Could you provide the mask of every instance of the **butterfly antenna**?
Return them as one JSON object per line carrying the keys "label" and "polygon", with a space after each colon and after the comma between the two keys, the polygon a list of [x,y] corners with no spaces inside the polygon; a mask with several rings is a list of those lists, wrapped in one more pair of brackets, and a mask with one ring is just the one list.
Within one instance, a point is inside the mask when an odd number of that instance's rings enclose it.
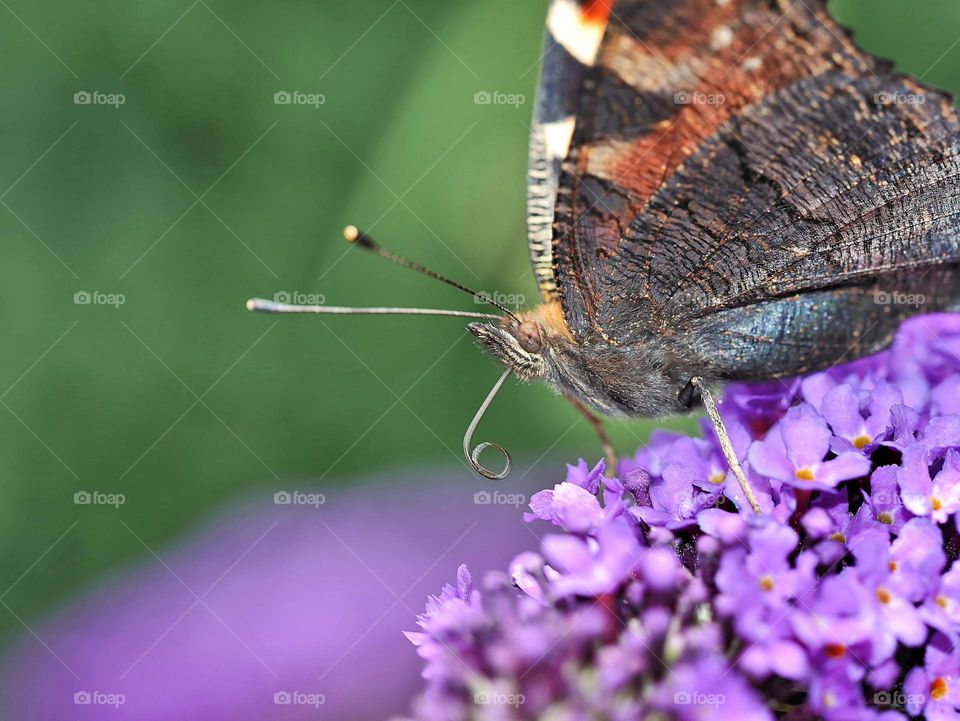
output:
{"label": "butterfly antenna", "polygon": [[500,320],[501,316],[495,314],[475,312],[438,309],[395,307],[348,307],[317,305],[299,305],[259,298],[253,298],[246,302],[247,310],[268,313],[284,313],[346,315],[408,315],[441,316],[485,319],[490,320]]}
{"label": "butterfly antenna", "polygon": [[[501,480],[507,477],[512,469],[512,458],[508,451],[498,444],[484,441],[471,449],[473,436],[476,429],[492,401],[511,373],[508,368],[501,376],[488,394],[469,425],[463,440],[463,450],[465,458],[473,470],[484,477],[493,480]],[[481,453],[489,447],[495,448],[501,452],[505,459],[505,468],[499,472],[492,471],[481,464],[479,460]]]}
{"label": "butterfly antenna", "polygon": [[490,298],[487,294],[475,291],[460,283],[427,268],[415,262],[387,250],[365,233],[353,225],[348,225],[343,232],[344,237],[347,241],[401,266],[415,271],[440,281],[470,295],[477,300],[497,308],[515,321],[519,322],[515,314],[503,305]]}

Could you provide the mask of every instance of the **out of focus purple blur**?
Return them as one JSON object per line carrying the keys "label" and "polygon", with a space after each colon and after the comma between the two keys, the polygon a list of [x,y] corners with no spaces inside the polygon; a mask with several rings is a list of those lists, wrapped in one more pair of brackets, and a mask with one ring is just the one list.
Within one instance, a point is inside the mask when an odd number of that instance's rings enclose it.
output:
{"label": "out of focus purple blur", "polygon": [[538,539],[521,517],[526,494],[544,485],[543,477],[506,487],[480,481],[465,483],[459,472],[396,476],[318,497],[316,490],[274,498],[273,491],[227,511],[174,548],[153,549],[141,566],[117,575],[31,630],[8,653],[0,670],[0,718],[22,721],[60,721],[83,719],[135,719],[139,721],[258,721],[262,719],[381,719],[401,711],[420,686],[421,661],[401,631],[413,629],[426,597],[454,579],[458,565],[465,562],[478,569],[501,568],[519,551],[537,547]]}

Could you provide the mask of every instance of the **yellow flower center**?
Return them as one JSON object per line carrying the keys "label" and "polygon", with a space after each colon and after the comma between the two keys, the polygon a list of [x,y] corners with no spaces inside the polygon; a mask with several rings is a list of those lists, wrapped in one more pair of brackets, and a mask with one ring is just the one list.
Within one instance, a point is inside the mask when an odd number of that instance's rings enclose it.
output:
{"label": "yellow flower center", "polygon": [[931,497],[932,509],[937,512],[943,508],[943,502],[940,498],[936,497]]}
{"label": "yellow flower center", "polygon": [[798,479],[807,481],[811,481],[815,479],[814,473],[811,469],[807,468],[802,468],[795,471],[795,475]]}
{"label": "yellow flower center", "polygon": [[829,540],[833,540],[838,542],[842,544],[846,544],[846,537],[843,533],[835,532],[829,538]]}
{"label": "yellow flower center", "polygon": [[936,598],[936,602],[938,606],[945,610],[949,608],[949,599],[942,595],[938,595]]}
{"label": "yellow flower center", "polygon": [[893,514],[888,511],[884,511],[877,515],[877,520],[882,523],[886,525],[892,525],[894,522],[894,518]]}
{"label": "yellow flower center", "polygon": [[931,683],[930,692],[931,699],[939,701],[947,695],[949,689],[946,680],[942,677],[938,677]]}
{"label": "yellow flower center", "polygon": [[717,471],[710,475],[708,479],[710,483],[717,485],[721,484],[725,481],[726,477],[726,472]]}
{"label": "yellow flower center", "polygon": [[891,561],[888,563],[888,567],[891,572],[895,572],[898,568],[898,562],[896,561]]}
{"label": "yellow flower center", "polygon": [[853,445],[858,449],[862,449],[871,442],[872,439],[868,435],[862,434],[853,439]]}
{"label": "yellow flower center", "polygon": [[879,601],[883,604],[887,604],[891,601],[892,597],[890,593],[887,589],[881,587],[876,590],[876,596]]}
{"label": "yellow flower center", "polygon": [[765,575],[760,579],[759,584],[762,589],[767,592],[772,591],[775,585],[774,580],[770,575]]}

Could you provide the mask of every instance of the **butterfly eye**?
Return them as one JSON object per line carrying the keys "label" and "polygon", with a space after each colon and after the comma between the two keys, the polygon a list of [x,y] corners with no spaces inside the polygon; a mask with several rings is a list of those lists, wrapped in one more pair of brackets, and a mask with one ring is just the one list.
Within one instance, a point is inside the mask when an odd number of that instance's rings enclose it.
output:
{"label": "butterfly eye", "polygon": [[539,325],[534,321],[523,321],[516,330],[516,337],[522,349],[529,353],[539,353],[542,346]]}

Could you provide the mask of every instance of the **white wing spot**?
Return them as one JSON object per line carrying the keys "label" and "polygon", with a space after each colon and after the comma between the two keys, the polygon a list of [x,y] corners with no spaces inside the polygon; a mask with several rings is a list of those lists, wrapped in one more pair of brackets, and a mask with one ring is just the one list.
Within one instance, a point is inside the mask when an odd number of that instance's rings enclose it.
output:
{"label": "white wing spot", "polygon": [[715,28],[711,36],[710,45],[710,49],[714,51],[721,50],[728,47],[732,44],[734,37],[733,31],[727,25],[722,25]]}
{"label": "white wing spot", "polygon": [[571,143],[575,125],[575,119],[572,115],[564,119],[552,122],[546,123],[542,126],[542,131],[544,136],[547,155],[548,158],[566,158]]}
{"label": "white wing spot", "polygon": [[573,0],[553,0],[548,13],[547,28],[553,36],[572,56],[585,65],[590,66],[594,64],[602,39],[605,28],[604,24],[585,21],[578,4]]}

